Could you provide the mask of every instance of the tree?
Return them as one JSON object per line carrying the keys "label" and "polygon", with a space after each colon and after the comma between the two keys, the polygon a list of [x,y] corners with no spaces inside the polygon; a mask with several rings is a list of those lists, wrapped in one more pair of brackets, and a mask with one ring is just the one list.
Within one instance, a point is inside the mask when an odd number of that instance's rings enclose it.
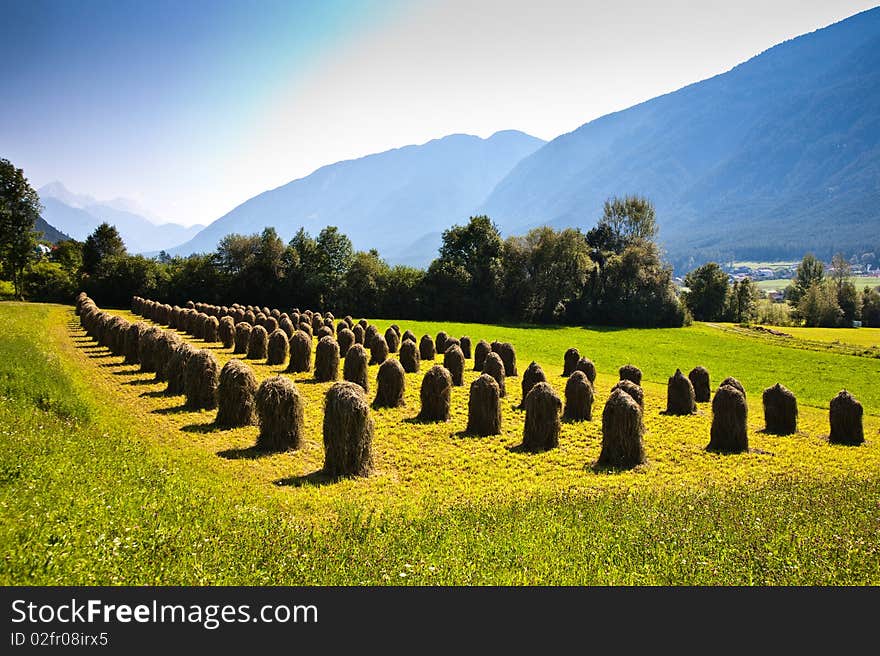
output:
{"label": "tree", "polygon": [[334,226],[327,226],[319,234],[315,243],[316,250],[318,286],[320,307],[327,309],[332,305],[339,303],[338,295],[342,288],[347,272],[351,266],[354,252],[351,240]]}
{"label": "tree", "polygon": [[797,268],[795,279],[792,281],[792,285],[786,289],[786,298],[791,301],[794,305],[798,305],[799,301],[812,285],[822,283],[824,279],[824,265],[811,253],[806,254]]}
{"label": "tree", "polygon": [[866,286],[862,292],[861,314],[863,325],[867,327],[880,327],[880,288],[873,288]]}
{"label": "tree", "polygon": [[859,314],[861,301],[851,275],[851,265],[841,252],[833,256],[831,265],[832,271],[832,280],[836,290],[837,301],[842,313],[842,325],[850,326]]}
{"label": "tree", "polygon": [[684,283],[688,290],[684,296],[685,303],[695,319],[701,321],[721,321],[726,310],[729,291],[729,281],[728,276],[716,262],[710,262],[690,272],[685,276]]}
{"label": "tree", "polygon": [[386,295],[385,288],[389,272],[389,268],[386,262],[380,258],[378,251],[374,249],[367,252],[358,251],[353,256],[351,265],[345,276],[341,298],[346,313],[357,316],[378,317],[382,310],[383,302]]}
{"label": "tree", "polygon": [[83,260],[83,272],[88,275],[95,275],[99,270],[103,262],[109,258],[122,256],[126,254],[126,248],[116,228],[108,223],[104,222],[95,229],[93,233],[89,235],[85,241],[82,254]]}
{"label": "tree", "polygon": [[807,327],[838,327],[841,323],[843,314],[837,303],[836,289],[834,285],[823,282],[814,282],[806,291],[800,299],[797,306],[797,314]]}
{"label": "tree", "polygon": [[42,210],[38,195],[25,177],[22,169],[16,169],[7,159],[0,159],[0,264],[3,268],[3,272],[12,279],[15,297],[19,299],[23,298],[23,277],[25,269],[34,258],[37,241],[41,233],[35,231],[34,226]]}
{"label": "tree", "polygon": [[757,316],[758,286],[749,278],[744,278],[743,280],[735,282],[728,295],[727,312],[727,317],[730,321],[738,323],[748,323],[754,320]]}
{"label": "tree", "polygon": [[613,197],[604,203],[603,215],[599,222],[599,226],[606,225],[609,229],[614,241],[624,247],[639,241],[652,241],[656,238],[657,229],[655,215],[655,210],[651,202],[642,196],[630,195],[623,198]]}

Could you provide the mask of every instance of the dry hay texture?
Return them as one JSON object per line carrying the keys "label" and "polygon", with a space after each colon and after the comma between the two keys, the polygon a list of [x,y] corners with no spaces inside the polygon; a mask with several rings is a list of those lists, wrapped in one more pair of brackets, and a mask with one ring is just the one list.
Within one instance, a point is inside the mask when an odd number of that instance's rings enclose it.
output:
{"label": "dry hay texture", "polygon": [[295,331],[295,326],[288,316],[283,316],[279,321],[279,328],[284,331],[288,338],[288,340],[292,336]]}
{"label": "dry hay texture", "polygon": [[287,334],[278,327],[268,336],[267,356],[266,365],[280,365],[284,363],[288,357],[289,345]]}
{"label": "dry hay texture", "polygon": [[315,334],[315,336],[319,341],[325,337],[334,337],[334,332],[332,328],[327,326],[322,326]]}
{"label": "dry hay texture", "polygon": [[388,357],[389,351],[388,346],[383,336],[382,336],[377,333],[370,344],[370,356],[369,365],[382,364]]}
{"label": "dry hay texture", "polygon": [[748,412],[746,397],[740,390],[730,385],[722,385],[716,392],[712,402],[712,409],[713,413],[708,450],[726,453],[740,453],[748,450],[747,416]]}
{"label": "dry hay texture", "polygon": [[711,398],[710,375],[708,370],[701,366],[696,366],[689,372],[688,377],[692,384],[694,389],[696,402],[700,403],[709,402]]}
{"label": "dry hay texture", "polygon": [[419,373],[421,360],[419,350],[414,340],[404,339],[401,345],[399,355],[399,360],[403,368],[406,373]]}
{"label": "dry hay texture", "polygon": [[215,409],[217,402],[217,388],[219,380],[219,366],[217,360],[211,352],[205,349],[199,349],[187,360],[184,381],[184,389],[186,397],[186,406],[191,409]]}
{"label": "dry hay texture", "polygon": [[434,360],[436,356],[436,347],[433,338],[429,335],[425,334],[421,338],[419,345],[420,357],[421,360]]}
{"label": "dry hay texture", "polygon": [[532,361],[523,373],[521,384],[522,398],[518,408],[524,410],[526,397],[536,383],[546,382],[547,378],[543,370],[537,362]]}
{"label": "dry hay texture", "polygon": [[526,397],[525,404],[526,415],[523,436],[522,448],[527,451],[535,452],[546,451],[557,447],[559,443],[559,437],[561,426],[562,401],[548,382],[538,382],[531,389]]}
{"label": "dry hay texture", "polygon": [[401,335],[401,330],[398,324],[390,324],[390,329],[395,331],[399,338]]}
{"label": "dry hay texture", "polygon": [[518,377],[515,350],[512,344],[505,342],[494,342],[491,349],[500,356],[504,365],[506,377]]}
{"label": "dry hay texture", "polygon": [[420,394],[421,408],[418,416],[421,421],[448,421],[450,414],[452,379],[450,373],[446,368],[435,364],[425,375],[421,383]]}
{"label": "dry hay texture", "polygon": [[641,385],[642,373],[640,369],[634,365],[628,364],[619,368],[619,376],[620,380],[627,380],[632,382],[637,385]]}
{"label": "dry hay texture", "polygon": [[566,350],[564,357],[563,373],[562,376],[567,377],[571,375],[575,371],[581,356],[577,348],[573,347]]}
{"label": "dry hay texture", "polygon": [[355,343],[363,345],[365,338],[365,331],[363,327],[359,324],[355,324],[351,329],[354,335],[355,339]]}
{"label": "dry hay texture", "polygon": [[720,383],[719,387],[727,385],[736,389],[745,396],[746,394],[745,390],[743,386],[736,378],[732,377],[727,377]]}
{"label": "dry hay texture", "polygon": [[496,435],[501,433],[502,414],[500,400],[500,392],[497,382],[487,374],[482,374],[470,384],[468,406],[468,419],[466,433],[482,436]]}
{"label": "dry hay texture", "polygon": [[257,390],[257,381],[251,368],[239,359],[231,359],[223,367],[220,373],[217,392],[218,410],[215,421],[216,425],[227,428],[250,425],[255,423],[256,415],[255,395]]}
{"label": "dry hay texture", "polygon": [[253,328],[251,324],[246,322],[239,322],[236,326],[234,349],[234,354],[246,354],[251,334]]}
{"label": "dry hay texture", "polygon": [[213,343],[216,342],[221,341],[219,335],[219,322],[216,317],[210,316],[204,322],[203,333],[205,341]]}
{"label": "dry hay texture", "polygon": [[263,326],[270,335],[279,328],[279,324],[277,319],[272,316],[268,316],[263,323]]}
{"label": "dry hay texture", "polygon": [[310,339],[314,337],[314,334],[311,325],[308,321],[301,321],[297,329],[307,334]]}
{"label": "dry hay texture", "polygon": [[182,341],[177,334],[169,331],[162,331],[162,334],[156,339],[154,356],[156,369],[155,376],[155,381],[163,381],[167,380],[167,366],[172,355],[177,346]]}
{"label": "dry hay texture", "polygon": [[644,411],[644,392],[642,387],[629,380],[624,379],[619,381],[613,386],[611,391],[619,389],[628,394],[639,406]]}
{"label": "dry hay texture", "polygon": [[304,411],[303,401],[293,381],[281,374],[266,379],[259,385],[255,397],[256,412],[258,417],[259,429],[256,446],[260,450],[278,452],[299,448],[302,440]]}
{"label": "dry hay texture", "polygon": [[397,353],[400,345],[400,334],[391,327],[389,327],[385,333],[385,340],[390,353]]}
{"label": "dry hay texture", "polygon": [[125,357],[124,364],[139,364],[139,354],[138,345],[141,337],[149,326],[143,322],[139,321],[131,324],[126,332],[125,337],[124,353]]}
{"label": "dry hay texture", "polygon": [[264,360],[268,358],[268,334],[263,326],[257,325],[251,331],[246,355],[247,359]]}
{"label": "dry hay texture", "polygon": [[444,331],[440,331],[437,335],[435,341],[435,347],[437,353],[445,353],[447,346],[446,342],[449,338],[448,334]]}
{"label": "dry hay texture", "polygon": [[312,339],[304,330],[297,330],[289,340],[289,363],[286,371],[290,373],[298,373],[310,371],[311,365]]}
{"label": "dry hay texture", "polygon": [[782,385],[778,383],[765,389],[762,394],[765,422],[765,431],[772,434],[783,435],[789,435],[797,432],[798,412],[797,400],[794,394]]}
{"label": "dry hay texture", "polygon": [[499,387],[501,397],[504,398],[506,395],[506,387],[505,382],[506,378],[504,365],[499,354],[493,352],[489,352],[484,360],[482,372],[487,374],[494,378]]}
{"label": "dry hay texture", "polygon": [[373,423],[363,389],[360,385],[349,382],[338,382],[333,385],[327,393],[324,404],[323,435],[325,458],[323,472],[332,477],[361,477],[370,475],[373,470],[372,442],[373,438]]}
{"label": "dry hay texture", "polygon": [[343,380],[357,384],[366,392],[369,392],[368,375],[368,356],[366,351],[361,344],[355,344],[349,350],[345,358],[343,368]]}
{"label": "dry hay texture", "polygon": [[220,320],[218,328],[218,337],[224,348],[233,348],[235,341],[235,337],[236,331],[233,317],[227,315]]}
{"label": "dry hay texture", "polygon": [[459,344],[461,348],[464,355],[465,359],[471,359],[472,355],[472,339],[468,336],[462,336],[459,340]]}
{"label": "dry hay texture", "polygon": [[460,341],[456,338],[448,337],[445,342],[445,346],[444,353],[449,350],[453,346],[457,346],[460,350],[461,346]]}
{"label": "dry hay texture", "polygon": [[412,331],[408,329],[403,334],[401,338],[401,343],[407,341],[411,341],[417,345],[418,341],[415,335]]}
{"label": "dry hay texture", "polygon": [[449,371],[453,386],[463,386],[463,379],[465,359],[459,344],[451,344],[444,353],[444,357],[443,366]]}
{"label": "dry hay texture", "polygon": [[323,318],[320,313],[314,313],[311,318],[311,325],[313,333],[317,334],[320,329],[324,327],[324,323]]}
{"label": "dry hay texture", "polygon": [[580,370],[586,375],[592,386],[595,382],[597,373],[594,363],[587,356],[582,356],[575,365],[575,370]]}
{"label": "dry hay texture", "polygon": [[[337,340],[340,351],[340,357],[344,358],[348,351],[355,342],[355,336],[351,329],[344,327],[337,331]],[[339,322],[343,325],[348,326],[343,322]]]}
{"label": "dry hay texture", "polygon": [[360,325],[365,331],[369,323],[366,319],[362,318],[357,323],[357,325]]}
{"label": "dry hay texture", "polygon": [[592,417],[592,406],[594,398],[593,388],[585,374],[581,371],[573,371],[566,382],[565,393],[565,404],[563,414],[563,418],[568,421],[590,421]]}
{"label": "dry hay texture", "polygon": [[486,340],[480,340],[474,348],[474,371],[483,371],[485,360],[488,353],[492,352],[491,346]]}
{"label": "dry hay texture", "polygon": [[365,328],[364,344],[368,349],[372,347],[373,342],[380,334],[377,327],[374,325],[370,324]]}
{"label": "dry hay texture", "polygon": [[185,394],[185,384],[186,366],[190,358],[196,351],[189,343],[184,342],[177,345],[168,362],[166,369],[167,384],[165,394],[174,396]]}
{"label": "dry hay texture", "polygon": [[405,380],[405,372],[401,363],[394,359],[388,359],[379,367],[377,375],[377,391],[373,407],[385,407],[392,408],[404,406]]}
{"label": "dry hay texture", "polygon": [[645,462],[645,456],[643,439],[644,429],[641,409],[632,397],[621,389],[616,389],[609,397],[603,410],[602,421],[602,444],[598,464],[602,466],[618,468],[631,468]]}
{"label": "dry hay texture", "polygon": [[314,372],[315,380],[319,382],[327,382],[336,381],[339,376],[340,348],[333,336],[324,336],[319,341],[315,350],[315,365]]}
{"label": "dry hay texture", "polygon": [[830,443],[845,445],[856,446],[864,443],[863,415],[863,408],[861,404],[852,394],[845,390],[841,390],[830,402],[829,411],[830,432],[829,439]]}
{"label": "dry hay texture", "polygon": [[667,390],[667,402],[666,413],[669,415],[688,415],[696,413],[697,409],[694,389],[690,380],[684,376],[680,369],[676,369],[675,374],[668,379]]}
{"label": "dry hay texture", "polygon": [[156,372],[156,353],[158,340],[163,331],[159,328],[155,326],[149,326],[145,332],[140,337],[138,344],[138,359],[140,363],[140,371],[145,372]]}

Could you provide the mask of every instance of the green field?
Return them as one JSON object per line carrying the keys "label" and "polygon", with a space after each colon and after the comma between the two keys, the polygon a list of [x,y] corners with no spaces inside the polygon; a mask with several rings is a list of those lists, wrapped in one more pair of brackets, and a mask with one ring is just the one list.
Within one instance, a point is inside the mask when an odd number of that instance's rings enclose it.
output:
{"label": "green field", "polygon": [[[507,340],[516,345],[520,372],[535,358],[560,394],[562,352],[572,345],[594,360],[599,371],[593,422],[564,425],[559,449],[533,456],[518,451],[524,416],[518,409],[520,378],[509,379],[502,435],[488,438],[465,437],[467,386],[453,389],[453,419],[443,424],[417,424],[419,374],[408,375],[405,408],[374,411],[377,474],[367,479],[330,482],[322,479],[321,400],[329,384],[315,384],[307,373],[293,376],[306,402],[306,444],[298,451],[264,456],[253,451],[256,427],[222,431],[213,426],[213,413],[185,411],[181,398],[162,395],[163,386],[87,339],[68,306],[0,303],[0,424],[4,447],[0,465],[0,584],[672,584],[878,584],[880,578],[880,359],[805,349],[704,324],[669,331],[515,327],[397,321],[404,330]],[[712,415],[708,403],[693,417],[665,417],[665,380],[678,367],[686,371],[698,363],[709,368],[714,384],[731,374],[749,391],[751,453],[726,457],[705,452]],[[601,409],[622,363],[636,363],[644,373],[647,464],[628,472],[595,470],[601,438]],[[833,446],[826,441],[828,400],[844,386],[864,403],[866,444],[860,447]],[[762,434],[760,390],[778,381],[793,389],[801,402],[800,433],[785,438]],[[251,362],[258,379],[281,369]],[[224,361],[231,355],[219,346],[202,344]],[[383,331],[391,321],[375,321]]]}
{"label": "green field", "polygon": [[[791,279],[765,279],[756,281],[758,288],[764,291],[782,291],[791,283]],[[861,291],[865,287],[876,287],[880,286],[880,278],[874,277],[861,276],[851,278],[857,290]]]}
{"label": "green field", "polygon": [[816,328],[794,327],[785,327],[777,329],[802,340],[847,344],[864,347],[872,347],[880,349],[880,328]]}

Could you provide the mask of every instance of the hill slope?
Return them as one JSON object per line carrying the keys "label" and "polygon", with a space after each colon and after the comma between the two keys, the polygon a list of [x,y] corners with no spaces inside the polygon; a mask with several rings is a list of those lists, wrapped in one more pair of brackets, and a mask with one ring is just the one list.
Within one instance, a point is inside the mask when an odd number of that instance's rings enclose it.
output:
{"label": "hill slope", "polygon": [[46,222],[42,217],[38,217],[35,223],[35,230],[42,233],[41,239],[48,241],[54,244],[69,238],[68,236],[58,230],[53,226]]}
{"label": "hill slope", "polygon": [[510,234],[544,223],[592,228],[608,196],[639,192],[656,204],[661,238],[673,261],[684,266],[710,258],[737,257],[743,259],[798,258],[808,249],[829,257],[833,252],[880,245],[880,8],[778,45],[726,73],[591,122],[554,140],[518,164],[481,207]]}
{"label": "hill slope", "polygon": [[377,248],[391,260],[423,263],[434,256],[441,231],[456,222],[463,222],[519,160],[535,151],[545,142],[520,132],[503,130],[484,140],[475,136],[459,134],[322,167],[310,175],[254,197],[211,224],[190,241],[171,251],[182,254],[212,251],[225,234],[258,232],[267,226],[273,226],[286,241],[302,226],[313,234],[328,225],[335,225],[348,235],[358,249]]}

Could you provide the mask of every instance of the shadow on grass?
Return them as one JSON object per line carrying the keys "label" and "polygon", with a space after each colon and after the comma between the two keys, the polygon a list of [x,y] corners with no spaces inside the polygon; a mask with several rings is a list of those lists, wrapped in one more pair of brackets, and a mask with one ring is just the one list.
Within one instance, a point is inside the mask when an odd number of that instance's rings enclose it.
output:
{"label": "shadow on grass", "polygon": [[403,423],[418,425],[429,425],[443,423],[447,423],[443,420],[425,419],[421,418],[418,414],[416,416],[403,419]]}
{"label": "shadow on grass", "polygon": [[254,460],[275,455],[279,452],[259,448],[255,445],[244,448],[237,448],[222,450],[215,453],[220,457],[229,460],[236,460],[241,459]]}
{"label": "shadow on grass", "polygon": [[179,414],[191,412],[197,412],[198,410],[182,405],[181,406],[177,406],[165,408],[158,408],[150,411],[154,414],[165,415]]}
{"label": "shadow on grass", "polygon": [[123,382],[124,385],[139,386],[159,384],[163,381],[157,381],[153,378],[149,379],[144,379],[132,380]]}
{"label": "shadow on grass", "polygon": [[161,398],[177,396],[181,396],[183,395],[168,394],[166,390],[162,389],[163,390],[149,391],[142,392],[139,396],[143,398]]}
{"label": "shadow on grass", "polygon": [[279,486],[301,487],[308,486],[320,486],[331,485],[343,479],[339,477],[330,476],[321,469],[305,475],[283,478],[273,482]]}
{"label": "shadow on grass", "polygon": [[207,434],[209,433],[230,430],[235,427],[226,427],[218,425],[214,420],[209,422],[197,423],[186,425],[180,428],[181,431],[191,433]]}
{"label": "shadow on grass", "polygon": [[545,451],[529,449],[522,443],[512,446],[506,446],[505,448],[508,452],[515,453],[520,453],[528,455],[538,455],[546,452]]}

